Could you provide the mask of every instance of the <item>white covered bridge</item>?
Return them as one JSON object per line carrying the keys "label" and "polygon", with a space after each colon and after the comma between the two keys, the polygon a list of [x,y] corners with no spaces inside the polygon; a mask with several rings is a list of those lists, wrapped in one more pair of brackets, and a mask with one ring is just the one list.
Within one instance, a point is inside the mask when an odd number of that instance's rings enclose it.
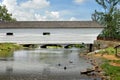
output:
{"label": "white covered bridge", "polygon": [[80,43],[92,44],[104,27],[95,22],[91,21],[19,21],[15,22],[0,22],[0,43],[11,42],[11,43],[26,44],[82,44]]}

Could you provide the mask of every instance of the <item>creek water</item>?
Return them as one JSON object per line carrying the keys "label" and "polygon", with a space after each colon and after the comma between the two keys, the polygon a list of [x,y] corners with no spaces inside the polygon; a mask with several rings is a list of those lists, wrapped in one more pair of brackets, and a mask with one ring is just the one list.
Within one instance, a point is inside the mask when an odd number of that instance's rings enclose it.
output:
{"label": "creek water", "polygon": [[[89,77],[85,75],[81,75],[80,72],[81,71],[86,70],[88,68],[92,68],[93,66],[86,60],[82,57],[81,57],[78,55],[82,52],[81,51],[80,49],[73,48],[71,49],[41,49],[27,50],[23,50],[15,51],[13,54],[13,60],[4,61],[0,61],[0,80],[94,80],[94,78],[93,77]],[[97,79],[95,80],[99,80],[101,79]]]}

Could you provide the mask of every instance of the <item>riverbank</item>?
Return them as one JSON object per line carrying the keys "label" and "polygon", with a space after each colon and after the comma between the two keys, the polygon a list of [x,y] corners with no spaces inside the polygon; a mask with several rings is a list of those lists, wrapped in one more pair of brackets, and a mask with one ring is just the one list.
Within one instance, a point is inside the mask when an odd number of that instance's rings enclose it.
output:
{"label": "riverbank", "polygon": [[9,43],[0,43],[0,59],[4,59],[10,57],[14,56],[13,55],[13,53],[14,51],[22,48],[22,46],[17,44]]}
{"label": "riverbank", "polygon": [[120,58],[119,58],[112,54],[113,55],[110,55],[106,54],[102,56],[100,54],[96,54],[93,56],[98,57],[104,58],[103,59],[103,63],[101,64],[101,68],[102,68],[104,72],[105,70],[105,75],[110,77],[110,80],[120,80],[120,75],[119,70],[120,72]]}
{"label": "riverbank", "polygon": [[[24,50],[19,50],[14,52],[14,60],[12,61],[0,61],[0,80],[92,80],[96,79],[96,78],[90,76],[82,75],[81,76],[80,71],[84,70],[88,68],[92,68],[92,65],[89,63],[86,62],[89,60],[82,59],[84,58],[78,56],[78,53],[81,51],[77,51],[80,49],[36,49],[30,50],[22,49]],[[99,79],[97,78],[98,79],[96,80],[101,80]]]}
{"label": "riverbank", "polygon": [[104,72],[101,67],[100,67],[102,63],[102,59],[100,57],[96,57],[92,54],[87,54],[83,55],[85,54],[80,54],[81,57],[85,57],[83,58],[89,61],[86,63],[89,63],[94,67],[89,69],[89,70],[86,69],[86,73],[87,71],[92,70],[92,72],[85,74],[88,76],[90,76],[96,78],[100,78],[102,80],[106,80],[106,77],[104,76]]}
{"label": "riverbank", "polygon": [[120,80],[120,72],[119,74],[120,68],[120,58],[116,57],[115,52],[114,54],[113,48],[109,49],[107,48],[104,50],[100,50],[96,52],[89,53],[86,55],[84,55],[86,59],[88,59],[93,66],[96,67],[97,66],[99,70],[99,74],[96,75],[102,78],[102,80]]}

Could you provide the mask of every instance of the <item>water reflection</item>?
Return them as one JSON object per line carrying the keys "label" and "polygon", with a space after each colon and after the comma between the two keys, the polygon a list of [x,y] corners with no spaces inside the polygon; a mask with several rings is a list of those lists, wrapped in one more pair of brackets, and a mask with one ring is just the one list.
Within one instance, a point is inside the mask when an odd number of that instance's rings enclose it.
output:
{"label": "water reflection", "polygon": [[[15,51],[13,56],[14,60],[12,61],[0,61],[0,74],[4,75],[8,75],[8,74],[13,76],[24,75],[22,74],[27,75],[33,76],[34,75],[40,78],[40,75],[42,78],[46,76],[46,77],[50,76],[49,77],[57,76],[55,78],[59,77],[64,76],[64,80],[67,80],[67,78],[71,77],[71,80],[73,80],[72,78],[76,79],[80,79],[80,71],[90,67],[92,67],[92,65],[88,63],[87,62],[85,59],[79,57],[78,54],[80,53],[80,49],[76,49],[74,48],[72,49],[43,49],[29,50],[25,50]],[[51,80],[57,80],[59,79],[53,79],[51,78]],[[50,79],[44,79],[46,80],[50,80]],[[4,80],[6,80],[5,78]]]}

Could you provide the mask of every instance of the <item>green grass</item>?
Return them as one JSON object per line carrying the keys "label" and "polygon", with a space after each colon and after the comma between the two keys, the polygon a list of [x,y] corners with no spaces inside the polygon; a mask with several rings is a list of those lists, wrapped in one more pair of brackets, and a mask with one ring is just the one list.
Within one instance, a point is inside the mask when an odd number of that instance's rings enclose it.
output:
{"label": "green grass", "polygon": [[120,64],[120,60],[112,60],[109,62],[111,62],[115,63]]}
{"label": "green grass", "polygon": [[[111,79],[109,80],[120,80],[120,67],[116,66],[113,66],[108,63],[112,61],[106,60],[106,62],[101,65],[101,68],[105,71],[106,75],[105,73],[106,76],[110,76]],[[119,60],[118,62],[120,62]]]}
{"label": "green grass", "polygon": [[21,48],[22,48],[20,45],[9,43],[0,43],[0,57],[11,57],[13,54],[12,55],[13,51],[20,49]]}
{"label": "green grass", "polygon": [[[110,76],[110,80],[120,80],[120,67],[119,66],[115,66],[108,64],[111,62],[120,64],[120,60],[108,60],[104,58],[102,58],[103,63],[101,64],[101,68],[102,68],[104,72],[105,70],[105,75],[108,76]],[[102,50],[97,53],[103,54],[114,55],[116,54],[116,53],[115,49],[113,48],[115,47],[109,47],[107,48]],[[118,52],[120,52],[120,48],[118,48]]]}
{"label": "green grass", "polygon": [[[109,47],[105,49],[100,51],[99,53],[101,54],[105,54],[114,55],[116,52],[114,48],[113,47]],[[118,50],[120,50],[119,48]]]}

